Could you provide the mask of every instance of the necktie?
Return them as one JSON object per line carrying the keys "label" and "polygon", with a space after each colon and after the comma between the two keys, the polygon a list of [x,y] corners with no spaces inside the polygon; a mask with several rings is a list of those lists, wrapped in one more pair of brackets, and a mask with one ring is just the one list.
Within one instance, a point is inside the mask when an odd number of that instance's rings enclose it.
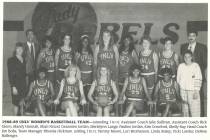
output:
{"label": "necktie", "polygon": [[35,58],[34,53],[34,46],[35,45],[31,44],[31,55],[34,61]]}
{"label": "necktie", "polygon": [[192,49],[192,45],[190,44],[188,48],[188,51],[189,49],[192,53],[193,52]]}

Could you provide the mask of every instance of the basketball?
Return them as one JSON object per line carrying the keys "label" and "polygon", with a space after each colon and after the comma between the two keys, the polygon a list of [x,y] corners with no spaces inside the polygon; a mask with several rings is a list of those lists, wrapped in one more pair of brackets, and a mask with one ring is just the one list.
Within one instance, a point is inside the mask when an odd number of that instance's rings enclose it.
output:
{"label": "basketball", "polygon": [[105,96],[101,96],[96,98],[98,99],[96,100],[98,104],[98,105],[103,107],[107,106],[109,102],[110,102],[109,97]]}

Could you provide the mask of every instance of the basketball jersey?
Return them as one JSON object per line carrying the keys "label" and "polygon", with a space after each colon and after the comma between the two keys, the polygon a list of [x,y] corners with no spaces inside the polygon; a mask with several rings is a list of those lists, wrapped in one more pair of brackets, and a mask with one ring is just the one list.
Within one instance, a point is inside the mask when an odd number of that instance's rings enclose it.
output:
{"label": "basketball jersey", "polygon": [[142,77],[141,79],[140,76],[138,80],[134,80],[130,77],[129,76],[128,83],[125,95],[128,99],[130,98],[143,99],[144,97],[143,90]]}
{"label": "basketball jersey", "polygon": [[65,69],[69,64],[69,60],[72,64],[72,62],[74,58],[72,57],[74,57],[74,53],[72,49],[70,50],[65,50],[61,48],[59,48],[60,51],[58,63],[58,68],[61,69]]}
{"label": "basketball jersey", "polygon": [[104,65],[106,66],[113,71],[116,67],[116,65],[115,54],[112,46],[110,49],[106,50],[104,50],[99,47],[98,60],[98,65],[101,66],[99,65]]}
{"label": "basketball jersey", "polygon": [[81,73],[83,70],[84,72],[91,71],[92,71],[93,61],[93,56],[91,55],[87,52],[82,52],[78,60],[78,65],[80,69]]}
{"label": "basketball jersey", "polygon": [[65,79],[63,93],[63,98],[62,96],[63,100],[70,99],[74,99],[75,100],[76,98],[76,101],[79,97],[79,81],[78,80],[74,83],[68,83],[67,79]]}
{"label": "basketball jersey", "polygon": [[46,49],[43,53],[43,58],[41,64],[42,67],[44,67],[49,71],[53,72],[55,68],[54,54],[52,49],[49,50],[51,51],[46,51]]}
{"label": "basketball jersey", "polygon": [[166,58],[163,54],[163,52],[159,54],[159,71],[163,68],[168,68],[172,69],[173,74],[177,73],[176,72],[176,66],[177,68],[176,63],[174,59],[175,53],[174,51],[171,56],[168,58]]}
{"label": "basketball jersey", "polygon": [[165,83],[162,79],[159,84],[160,84],[159,87],[159,98],[160,102],[164,102],[172,100],[176,100],[176,96],[175,83],[172,79],[171,82],[169,85],[165,85],[169,83]]}
{"label": "basketball jersey", "polygon": [[96,81],[96,85],[95,96],[98,97],[102,96],[111,97],[112,96],[111,83],[112,82],[109,82],[105,84],[100,84],[99,81]]}
{"label": "basketball jersey", "polygon": [[38,80],[37,80],[33,82],[34,86],[33,89],[33,93],[32,97],[38,97],[43,103],[45,101],[47,96],[49,96],[50,88],[50,83],[47,79],[46,81],[43,85],[38,82]]}
{"label": "basketball jersey", "polygon": [[134,64],[134,59],[133,61],[132,53],[130,53],[127,51],[122,51],[122,53],[120,53],[119,58],[119,77],[123,78],[127,77],[129,72],[129,68]]}
{"label": "basketball jersey", "polygon": [[152,52],[150,54],[146,56],[147,55],[143,55],[140,51],[139,57],[139,61],[141,68],[141,72],[142,74],[147,73],[155,72],[154,63],[153,57],[154,51],[150,51]]}

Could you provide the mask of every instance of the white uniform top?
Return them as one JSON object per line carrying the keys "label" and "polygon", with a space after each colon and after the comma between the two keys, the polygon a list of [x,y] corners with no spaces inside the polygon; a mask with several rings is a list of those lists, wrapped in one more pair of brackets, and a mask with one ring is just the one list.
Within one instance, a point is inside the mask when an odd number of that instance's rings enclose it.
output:
{"label": "white uniform top", "polygon": [[200,90],[202,82],[202,76],[200,68],[198,64],[193,62],[191,65],[187,65],[184,63],[183,63],[178,66],[177,75],[177,82],[179,85],[181,89],[186,90]]}

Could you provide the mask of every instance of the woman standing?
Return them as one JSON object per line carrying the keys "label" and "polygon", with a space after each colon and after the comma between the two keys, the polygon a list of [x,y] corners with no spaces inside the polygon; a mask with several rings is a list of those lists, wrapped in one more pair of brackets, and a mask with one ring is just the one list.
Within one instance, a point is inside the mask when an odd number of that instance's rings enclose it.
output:
{"label": "woman standing", "polygon": [[[90,45],[90,41],[88,36],[86,35],[82,35],[81,38],[80,46],[78,48],[76,60],[77,60],[77,64],[81,72],[81,79],[83,83],[84,93],[87,100],[87,95],[93,80],[93,53]],[[85,105],[84,114],[85,116],[89,114],[89,105],[88,103],[86,107]]]}
{"label": "woman standing", "polygon": [[26,67],[25,62],[23,58],[23,44],[19,42],[17,43],[16,44],[15,50],[13,56],[14,57],[9,58],[7,64],[8,68],[8,72],[9,80],[11,88],[12,94],[12,102],[14,111],[14,115],[23,115],[23,108],[22,101],[24,101],[24,98],[26,94]]}
{"label": "woman standing", "polygon": [[118,71],[118,65],[119,55],[117,46],[114,44],[114,40],[112,35],[110,31],[106,30],[101,34],[103,35],[99,38],[99,42],[98,46],[96,46],[94,54],[94,63],[96,67],[101,67],[99,66],[104,65],[111,70],[111,76],[113,80],[116,80],[118,76],[117,77]]}

